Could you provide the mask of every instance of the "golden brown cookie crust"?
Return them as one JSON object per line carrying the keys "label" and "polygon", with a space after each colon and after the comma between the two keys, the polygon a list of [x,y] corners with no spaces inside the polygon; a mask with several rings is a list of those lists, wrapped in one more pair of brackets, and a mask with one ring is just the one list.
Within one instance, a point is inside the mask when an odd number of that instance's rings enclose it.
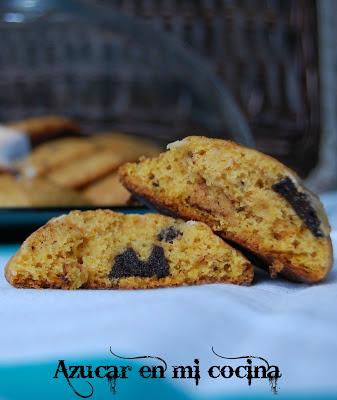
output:
{"label": "golden brown cookie crust", "polygon": [[[70,254],[70,250],[79,249],[83,242],[82,230],[70,222],[64,223],[62,218],[56,218],[53,223],[48,223],[34,232],[34,234],[27,238],[22,245],[20,251],[15,254],[8,262],[5,268],[5,276],[8,282],[17,287],[34,288],[57,288],[72,289],[80,286],[87,278],[87,273],[79,261],[75,253]],[[54,252],[64,259],[64,263],[59,263],[55,268],[51,268],[51,260],[48,255]],[[35,266],[29,269],[29,261],[35,259]],[[62,237],[57,233],[62,229]],[[46,268],[49,273],[44,273]],[[24,252],[24,257],[20,256]]]}

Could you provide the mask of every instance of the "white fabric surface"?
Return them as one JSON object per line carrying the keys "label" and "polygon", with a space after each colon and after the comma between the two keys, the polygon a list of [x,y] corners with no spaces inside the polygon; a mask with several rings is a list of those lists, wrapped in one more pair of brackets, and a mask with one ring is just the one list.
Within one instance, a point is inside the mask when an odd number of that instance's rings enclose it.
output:
{"label": "white fabric surface", "polygon": [[[271,363],[279,366],[283,375],[279,382],[281,393],[297,391],[316,391],[337,392],[337,382],[335,368],[337,357],[337,275],[336,266],[325,282],[314,286],[291,283],[280,279],[270,280],[264,272],[257,275],[255,284],[250,287],[241,287],[233,285],[204,285],[197,287],[190,287],[135,291],[100,291],[18,290],[11,287],[0,273],[0,363],[50,359],[56,360],[73,356],[81,358],[94,355],[109,357],[109,345],[117,354],[128,356],[149,354],[164,357],[170,366],[182,363],[193,364],[193,358],[199,358],[202,370],[221,361],[212,354],[211,347],[221,354],[227,356],[255,355],[264,357]],[[198,389],[199,393],[217,394],[224,390],[241,390],[247,386],[240,380],[211,380],[206,378],[201,380]],[[336,195],[329,194],[323,197],[333,228],[333,242],[336,250],[337,206]],[[194,384],[178,382],[187,391],[195,390]],[[0,259],[1,269],[6,260]]]}

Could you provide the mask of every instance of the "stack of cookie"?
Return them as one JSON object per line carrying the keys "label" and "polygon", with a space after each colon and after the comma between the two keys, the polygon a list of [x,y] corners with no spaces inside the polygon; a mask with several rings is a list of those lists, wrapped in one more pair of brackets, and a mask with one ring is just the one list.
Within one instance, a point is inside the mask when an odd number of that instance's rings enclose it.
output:
{"label": "stack of cookie", "polygon": [[295,173],[271,157],[227,141],[202,137],[189,137],[168,146],[168,150],[157,157],[123,165],[118,172],[125,187],[141,200],[174,218],[157,214],[135,215],[124,215],[102,210],[83,212],[77,211],[51,221],[28,238],[6,267],[6,278],[16,287],[89,288],[143,288],[212,282],[251,284],[253,277],[253,262],[268,268],[272,277],[279,275],[301,282],[316,283],[325,278],[332,265],[332,250],[329,225],[323,208],[317,197],[305,188]]}
{"label": "stack of cookie", "polygon": [[90,205],[113,206],[127,204],[130,198],[130,193],[120,184],[116,171],[119,166],[128,161],[133,161],[142,156],[151,156],[159,153],[159,148],[148,141],[127,135],[108,132],[85,137],[79,135],[80,130],[76,123],[68,119],[56,117],[41,117],[9,125],[13,128],[26,133],[35,145],[29,156],[17,162],[12,166],[16,174],[11,174],[6,171],[0,175],[0,186],[7,189],[0,192],[0,206],[79,206]]}
{"label": "stack of cookie", "polygon": [[267,265],[272,276],[280,274],[289,278],[310,283],[321,281],[332,267],[332,248],[330,236],[330,227],[322,205],[317,196],[305,188],[299,177],[291,170],[276,160],[255,150],[246,148],[232,142],[204,137],[188,137],[183,140],[170,144],[167,151],[156,158],[144,160],[138,163],[127,164],[120,169],[120,176],[127,189],[139,198],[160,210],[185,219],[192,219],[204,222],[215,232],[230,244],[244,252],[250,257],[257,258]]}

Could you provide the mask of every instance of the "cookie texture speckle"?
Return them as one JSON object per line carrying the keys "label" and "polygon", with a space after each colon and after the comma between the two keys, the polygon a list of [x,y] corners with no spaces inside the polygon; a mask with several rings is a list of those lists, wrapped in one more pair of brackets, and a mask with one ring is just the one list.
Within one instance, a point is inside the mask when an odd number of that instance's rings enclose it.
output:
{"label": "cookie texture speckle", "polygon": [[[167,151],[157,157],[123,165],[119,171],[121,180],[127,189],[140,199],[158,209],[184,219],[204,222],[215,232],[226,240],[237,244],[260,257],[268,265],[272,276],[281,275],[297,281],[312,283],[320,281],[325,278],[332,266],[332,249],[330,237],[330,229],[324,209],[318,198],[306,189],[295,173],[281,163],[269,156],[229,141],[198,136],[191,136],[169,146]],[[155,181],[157,186],[151,185]]]}
{"label": "cookie texture speckle", "polygon": [[[8,281],[16,287],[77,289],[82,288],[102,289],[119,288],[128,289],[149,288],[217,282],[243,284],[250,284],[253,278],[252,265],[240,252],[234,249],[213,233],[207,225],[201,223],[193,226],[179,220],[157,214],[131,215],[118,214],[108,210],[96,210],[92,211],[74,211],[60,218],[55,218],[28,237],[17,253],[6,265],[5,274]],[[158,240],[158,233],[165,232],[181,232],[179,240],[175,239],[172,243]]]}

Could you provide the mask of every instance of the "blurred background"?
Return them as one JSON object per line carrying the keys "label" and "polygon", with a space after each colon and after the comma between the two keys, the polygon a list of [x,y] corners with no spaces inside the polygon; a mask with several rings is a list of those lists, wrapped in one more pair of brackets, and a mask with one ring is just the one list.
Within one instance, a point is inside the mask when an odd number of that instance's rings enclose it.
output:
{"label": "blurred background", "polygon": [[[337,188],[337,99],[337,35],[334,17],[337,13],[337,2],[332,0],[45,0],[2,0],[0,6],[0,122],[5,125],[30,118],[51,115],[69,117],[79,125],[76,134],[87,135],[116,132],[135,135],[151,141],[161,148],[168,143],[190,134],[200,134],[231,139],[252,146],[277,158],[295,170],[314,190],[327,191]],[[26,125],[13,125],[23,132]],[[47,133],[42,141],[51,140]],[[31,140],[33,150],[37,143]]]}

